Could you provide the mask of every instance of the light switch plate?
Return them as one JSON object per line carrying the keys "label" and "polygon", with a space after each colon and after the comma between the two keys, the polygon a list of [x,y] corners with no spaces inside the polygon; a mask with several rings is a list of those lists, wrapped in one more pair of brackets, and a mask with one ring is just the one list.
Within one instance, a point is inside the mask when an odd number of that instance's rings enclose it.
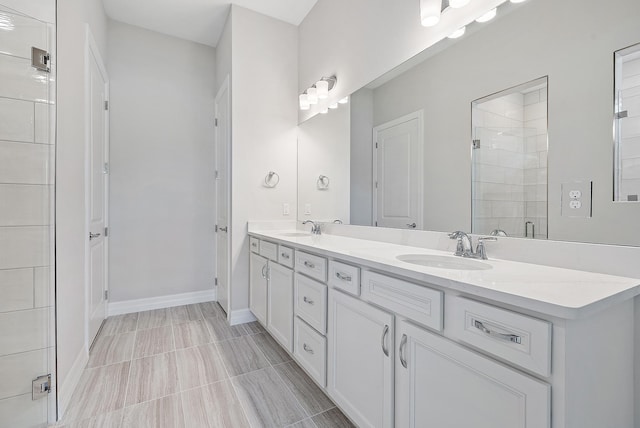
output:
{"label": "light switch plate", "polygon": [[593,185],[592,181],[578,181],[574,182],[564,183],[561,185],[562,189],[562,217],[583,218],[588,218],[592,217],[592,189]]}
{"label": "light switch plate", "polygon": [[290,215],[290,205],[287,203],[283,203],[283,215],[286,216]]}
{"label": "light switch plate", "polygon": [[304,209],[304,214],[307,215],[311,215],[311,204],[305,204]]}

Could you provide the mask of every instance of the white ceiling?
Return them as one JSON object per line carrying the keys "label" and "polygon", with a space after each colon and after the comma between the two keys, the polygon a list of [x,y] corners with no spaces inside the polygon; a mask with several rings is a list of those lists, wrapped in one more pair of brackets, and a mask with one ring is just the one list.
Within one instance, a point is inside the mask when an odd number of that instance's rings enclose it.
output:
{"label": "white ceiling", "polygon": [[103,0],[105,9],[108,16],[115,20],[184,39],[201,43],[215,47],[222,32],[229,9],[231,3],[298,26],[313,7],[317,0],[235,0],[231,1],[219,0]]}

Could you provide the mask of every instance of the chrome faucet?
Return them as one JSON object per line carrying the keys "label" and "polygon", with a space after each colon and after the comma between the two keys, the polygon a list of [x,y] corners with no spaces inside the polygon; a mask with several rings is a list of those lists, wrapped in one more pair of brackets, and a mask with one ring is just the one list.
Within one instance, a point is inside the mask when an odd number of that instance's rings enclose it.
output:
{"label": "chrome faucet", "polygon": [[307,220],[302,223],[304,225],[311,223],[312,225],[311,233],[317,235],[321,235],[321,228],[320,224],[316,224],[315,222],[311,220]]}
{"label": "chrome faucet", "polygon": [[484,243],[488,241],[497,241],[497,237],[483,237],[478,239],[478,243],[475,252],[473,249],[473,245],[471,237],[466,233],[461,231],[457,231],[449,234],[449,239],[457,239],[457,245],[455,254],[453,255],[468,258],[472,258],[486,260],[488,259],[486,252],[485,244]]}

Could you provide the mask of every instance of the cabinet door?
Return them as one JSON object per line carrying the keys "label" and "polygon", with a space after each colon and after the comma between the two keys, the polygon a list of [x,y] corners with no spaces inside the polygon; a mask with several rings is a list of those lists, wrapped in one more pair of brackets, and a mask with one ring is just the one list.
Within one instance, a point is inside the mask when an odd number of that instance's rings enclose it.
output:
{"label": "cabinet door", "polygon": [[393,427],[393,344],[394,320],[393,316],[364,302],[335,290],[329,289],[328,344],[328,393],[359,427]]}
{"label": "cabinet door", "polygon": [[267,311],[268,317],[267,329],[280,344],[290,352],[294,351],[292,338],[293,332],[293,271],[280,265],[270,262],[269,267],[269,282],[268,305]]}
{"label": "cabinet door", "polygon": [[268,263],[267,259],[254,253],[250,253],[250,310],[263,325],[266,325],[267,319],[267,300],[268,282],[267,278],[268,272]]}
{"label": "cabinet door", "polygon": [[486,428],[506,427],[513,428],[545,428],[550,426],[550,386],[469,350],[455,343],[403,321],[398,323],[396,334],[397,347],[395,368],[396,374],[396,427],[463,427]]}

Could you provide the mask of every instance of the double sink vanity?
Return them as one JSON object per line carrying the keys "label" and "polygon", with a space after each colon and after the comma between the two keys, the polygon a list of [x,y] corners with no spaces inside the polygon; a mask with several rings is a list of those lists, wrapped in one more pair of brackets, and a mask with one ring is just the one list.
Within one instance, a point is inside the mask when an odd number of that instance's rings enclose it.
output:
{"label": "double sink vanity", "polygon": [[250,223],[250,309],[255,316],[353,422],[362,427],[582,427],[632,427],[634,418],[634,343],[634,296],[640,293],[640,280],[503,260],[476,260],[453,256],[454,252],[326,233],[317,235],[301,230],[269,230]]}

